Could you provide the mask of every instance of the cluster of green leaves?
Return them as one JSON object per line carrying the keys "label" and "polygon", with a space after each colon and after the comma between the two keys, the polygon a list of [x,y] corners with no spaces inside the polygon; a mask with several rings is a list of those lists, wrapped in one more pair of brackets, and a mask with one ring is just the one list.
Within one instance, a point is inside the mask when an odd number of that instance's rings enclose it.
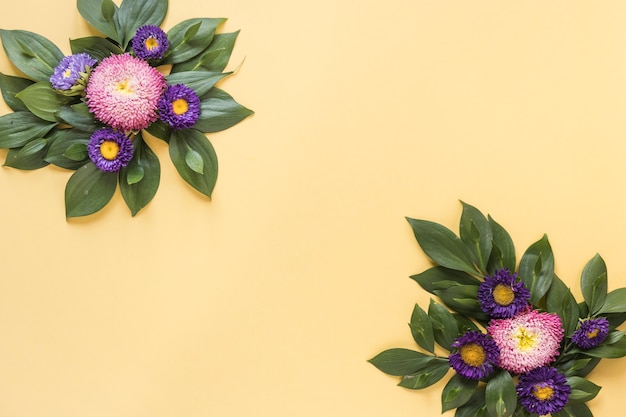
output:
{"label": "cluster of green leaves", "polygon": [[[103,125],[96,121],[81,98],[67,97],[54,91],[48,79],[64,56],[59,48],[43,36],[23,30],[0,30],[3,47],[9,59],[26,77],[0,74],[0,89],[5,102],[14,112],[0,117],[0,148],[8,148],[8,154],[4,165],[25,170],[39,169],[50,164],[75,171],[67,183],[65,197],[67,217],[85,216],[99,211],[110,201],[119,183],[121,193],[133,216],[149,203],[157,192],[160,180],[160,162],[140,131],[134,138],[134,155],[130,164],[118,173],[107,173],[97,170],[87,155],[87,144],[92,133]],[[210,197],[216,183],[218,170],[216,152],[205,134],[226,130],[254,113],[235,101],[229,94],[214,85],[233,72],[223,72],[230,58],[238,33],[215,33],[223,18],[193,18],[175,25],[167,33],[170,46],[164,57],[151,65],[170,69],[166,79],[169,85],[182,83],[194,89],[201,101],[201,115],[193,128],[175,131],[161,121],[154,122],[146,131],[169,144],[169,153],[173,164],[183,179],[200,193]],[[72,54],[87,52],[99,61],[110,55],[128,52],[130,41],[139,27],[145,25],[161,26],[167,12],[169,0],[124,0],[119,7],[111,0],[77,0],[78,10],[84,19],[107,37],[93,36],[70,40]]]}
{"label": "cluster of green leaves", "polygon": [[[444,226],[430,221],[408,218],[418,244],[435,265],[423,272],[411,277],[427,292],[437,297],[438,301],[431,299],[427,312],[415,304],[409,325],[414,340],[421,349],[419,351],[401,348],[388,349],[369,359],[371,363],[385,373],[401,377],[400,386],[411,389],[424,389],[443,379],[450,369],[447,357],[437,353],[435,344],[444,352],[452,352],[451,345],[457,337],[470,330],[485,332],[490,318],[481,310],[477,295],[479,286],[484,277],[504,268],[515,271],[530,291],[533,308],[558,314],[564,326],[565,334],[558,358],[553,365],[565,375],[572,390],[567,406],[552,417],[588,417],[593,415],[586,403],[598,394],[600,387],[585,378],[603,358],[618,358],[626,356],[626,339],[623,332],[617,329],[626,319],[626,287],[608,292],[606,265],[600,255],[595,255],[584,267],[580,282],[584,302],[578,303],[569,288],[554,272],[555,261],[551,246],[546,235],[528,247],[517,265],[514,244],[508,232],[490,216],[485,216],[475,207],[462,202],[459,236]],[[527,417],[532,416],[517,401],[514,375],[499,369],[483,381],[472,381],[454,373],[443,389],[441,399],[443,412],[456,408],[455,417],[487,416],[492,417]],[[590,350],[580,350],[570,341],[580,319],[600,316],[608,318],[612,329],[604,343]]]}

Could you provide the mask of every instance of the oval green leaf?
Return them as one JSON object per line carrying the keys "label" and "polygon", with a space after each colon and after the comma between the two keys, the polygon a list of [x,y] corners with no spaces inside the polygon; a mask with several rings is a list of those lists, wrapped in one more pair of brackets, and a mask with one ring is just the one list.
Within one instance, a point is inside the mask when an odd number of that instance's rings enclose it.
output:
{"label": "oval green leaf", "polygon": [[117,173],[113,172],[104,172],[98,169],[94,164],[90,162],[81,167],[71,176],[66,185],[65,194],[66,218],[85,216],[95,213],[103,208],[111,199],[115,193],[117,182]]}
{"label": "oval green leaf", "polygon": [[551,246],[545,234],[540,240],[532,244],[526,251],[522,257],[519,268],[519,278],[525,283],[531,294],[531,303],[536,304],[546,293],[552,283],[554,272],[554,258]]}
{"label": "oval green leaf", "polygon": [[607,270],[605,262],[599,254],[596,254],[584,267],[581,277],[581,289],[583,297],[592,315],[598,313],[603,306],[607,297],[608,285]]}
{"label": "oval green leaf", "polygon": [[18,69],[31,78],[36,81],[48,81],[55,68],[65,56],[56,45],[42,36],[32,32],[21,30],[0,30],[0,36],[5,50],[9,59]]}
{"label": "oval green leaf", "polygon": [[58,123],[50,123],[39,118],[27,111],[20,111],[0,116],[0,148],[18,148],[25,145],[34,139],[45,137],[47,133],[55,127]]}
{"label": "oval green leaf", "polygon": [[[171,136],[169,150],[171,159],[178,172],[185,181],[198,191],[210,198],[217,180],[218,168],[217,156],[209,140],[199,131],[192,129],[174,131]],[[201,158],[203,166],[203,172],[199,173],[188,166],[187,157],[189,150],[196,152]]]}
{"label": "oval green leaf", "polygon": [[485,395],[485,399],[490,416],[497,417],[509,417],[514,413],[517,406],[517,400],[515,384],[511,376],[507,371],[501,370],[487,383]]}
{"label": "oval green leaf", "polygon": [[160,182],[160,164],[157,156],[151,149],[143,139],[142,135],[138,134],[133,141],[134,149],[133,157],[128,166],[124,167],[120,172],[120,187],[121,193],[133,216],[134,216],[153,199],[158,189]]}
{"label": "oval green leaf", "polygon": [[5,103],[14,111],[26,111],[28,110],[22,101],[16,98],[16,94],[34,83],[33,81],[22,77],[8,75],[0,73],[0,89]]}
{"label": "oval green leaf", "polygon": [[231,127],[237,124],[254,113],[253,111],[239,104],[229,94],[218,88],[213,88],[207,93],[200,97],[201,103],[201,110],[199,118],[193,128],[205,133],[212,133],[222,131]]}

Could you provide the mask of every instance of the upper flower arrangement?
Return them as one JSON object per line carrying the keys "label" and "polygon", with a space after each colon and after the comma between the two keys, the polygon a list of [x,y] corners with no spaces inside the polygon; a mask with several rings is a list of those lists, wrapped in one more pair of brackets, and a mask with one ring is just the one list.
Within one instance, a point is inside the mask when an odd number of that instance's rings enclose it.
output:
{"label": "upper flower arrangement", "polygon": [[146,141],[145,132],[168,143],[171,161],[183,179],[200,193],[210,197],[217,179],[217,155],[205,134],[228,129],[254,113],[215,85],[234,72],[224,72],[230,58],[238,33],[215,33],[223,18],[194,18],[183,21],[166,32],[161,29],[168,7],[168,0],[124,0],[119,7],[111,0],[77,0],[78,11],[89,24],[104,36],[91,36],[70,40],[71,54],[66,56],[57,46],[41,35],[23,30],[0,30],[2,44],[9,59],[26,77],[0,74],[0,89],[5,102],[13,112],[0,117],[0,147],[9,149],[4,165],[25,170],[35,170],[51,164],[74,171],[65,188],[66,218],[90,215],[102,209],[111,199],[119,185],[121,193],[133,216],[149,203],[157,192],[160,180],[160,162]]}
{"label": "upper flower arrangement", "polygon": [[402,377],[400,386],[411,389],[426,388],[441,380],[451,369],[454,373],[441,392],[442,412],[455,409],[455,417],[525,417],[550,415],[554,417],[589,417],[593,414],[586,403],[598,394],[600,387],[588,380],[587,376],[603,358],[618,358],[626,356],[626,334],[616,328],[626,321],[626,287],[608,292],[606,264],[598,254],[584,266],[580,282],[584,301],[578,303],[565,283],[554,274],[554,254],[545,235],[526,250],[516,268],[515,248],[508,232],[490,216],[486,217],[473,206],[463,203],[459,237],[444,226],[426,220],[408,219],[418,243],[435,265],[412,278],[424,289],[439,299],[432,299],[427,312],[416,304],[410,321],[412,335],[420,350],[397,348],[387,349],[369,360],[384,373]]}

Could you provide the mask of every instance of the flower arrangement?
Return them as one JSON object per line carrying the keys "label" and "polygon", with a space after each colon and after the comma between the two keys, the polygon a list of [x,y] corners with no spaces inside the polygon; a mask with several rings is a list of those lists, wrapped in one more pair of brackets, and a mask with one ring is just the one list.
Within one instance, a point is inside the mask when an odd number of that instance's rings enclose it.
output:
{"label": "flower arrangement", "polygon": [[218,166],[215,151],[205,134],[221,131],[234,126],[253,113],[215,85],[234,72],[223,72],[231,56],[238,33],[215,33],[223,18],[192,18],[175,25],[166,33],[160,28],[168,10],[168,0],[125,0],[118,6],[111,0],[77,0],[78,11],[90,25],[105,36],[91,36],[70,40],[71,55],[65,56],[57,46],[43,36],[23,30],[0,30],[2,44],[9,59],[26,77],[0,74],[0,89],[5,102],[13,112],[0,117],[0,148],[8,149],[5,166],[32,171],[51,164],[74,171],[65,187],[66,218],[90,215],[102,209],[111,199],[118,187],[133,217],[153,199],[160,184],[160,161],[149,146],[145,132],[168,143],[170,159],[182,178],[201,194],[211,197],[217,178]]}
{"label": "flower arrangement", "polygon": [[462,202],[459,236],[444,226],[430,221],[408,218],[418,244],[435,265],[412,277],[423,289],[437,297],[431,300],[427,311],[415,304],[409,325],[413,338],[420,350],[393,348],[380,353],[368,361],[387,374],[401,377],[400,386],[416,390],[431,386],[444,378],[451,369],[455,372],[441,391],[442,413],[456,408],[455,417],[489,416],[494,417],[550,415],[554,417],[588,417],[593,415],[586,403],[598,394],[600,387],[586,378],[603,358],[619,358],[626,355],[626,336],[618,328],[626,319],[626,287],[608,292],[606,264],[599,255],[594,256],[583,269],[580,282],[583,301],[577,302],[571,291],[554,272],[554,256],[546,235],[526,249],[517,266],[514,244],[508,232],[490,216],[486,217],[475,207]]}

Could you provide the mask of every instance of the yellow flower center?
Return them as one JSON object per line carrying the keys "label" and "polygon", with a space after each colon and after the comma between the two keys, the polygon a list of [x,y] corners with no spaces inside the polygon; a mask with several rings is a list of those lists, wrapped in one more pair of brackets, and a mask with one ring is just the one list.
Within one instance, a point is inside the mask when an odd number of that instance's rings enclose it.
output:
{"label": "yellow flower center", "polygon": [[518,340],[518,348],[522,351],[527,351],[534,348],[536,343],[536,334],[528,332],[525,328],[520,328],[518,332],[515,336]]}
{"label": "yellow flower center", "polygon": [[182,98],[180,98],[172,102],[172,110],[176,115],[180,115],[185,114],[188,110],[188,104],[186,100]]}
{"label": "yellow flower center", "polygon": [[119,153],[120,148],[118,144],[114,141],[105,140],[100,147],[100,152],[103,158],[110,160],[114,160]]}
{"label": "yellow flower center", "polygon": [[554,390],[548,386],[542,387],[538,385],[537,384],[534,388],[533,394],[537,399],[542,400],[542,401],[551,399],[554,393]]}
{"label": "yellow flower center", "polygon": [[116,87],[116,91],[117,91],[123,94],[131,94],[135,91],[131,83],[128,79],[126,79],[117,83]]}
{"label": "yellow flower center", "polygon": [[463,345],[460,349],[460,355],[463,361],[467,364],[471,366],[476,367],[483,365],[486,359],[486,353],[483,347],[479,345],[474,343]]}
{"label": "yellow flower center", "polygon": [[150,37],[146,39],[144,43],[147,50],[151,51],[159,47],[159,44],[157,39],[153,37]]}
{"label": "yellow flower center", "polygon": [[502,306],[507,306],[511,304],[515,299],[515,295],[512,288],[501,284],[497,284],[493,291],[494,301],[498,304]]}
{"label": "yellow flower center", "polygon": [[592,339],[598,336],[599,330],[597,328],[592,331],[587,333],[586,336],[590,339]]}
{"label": "yellow flower center", "polygon": [[72,74],[70,69],[66,69],[63,73],[63,75],[62,73],[63,78],[69,78],[71,75]]}

